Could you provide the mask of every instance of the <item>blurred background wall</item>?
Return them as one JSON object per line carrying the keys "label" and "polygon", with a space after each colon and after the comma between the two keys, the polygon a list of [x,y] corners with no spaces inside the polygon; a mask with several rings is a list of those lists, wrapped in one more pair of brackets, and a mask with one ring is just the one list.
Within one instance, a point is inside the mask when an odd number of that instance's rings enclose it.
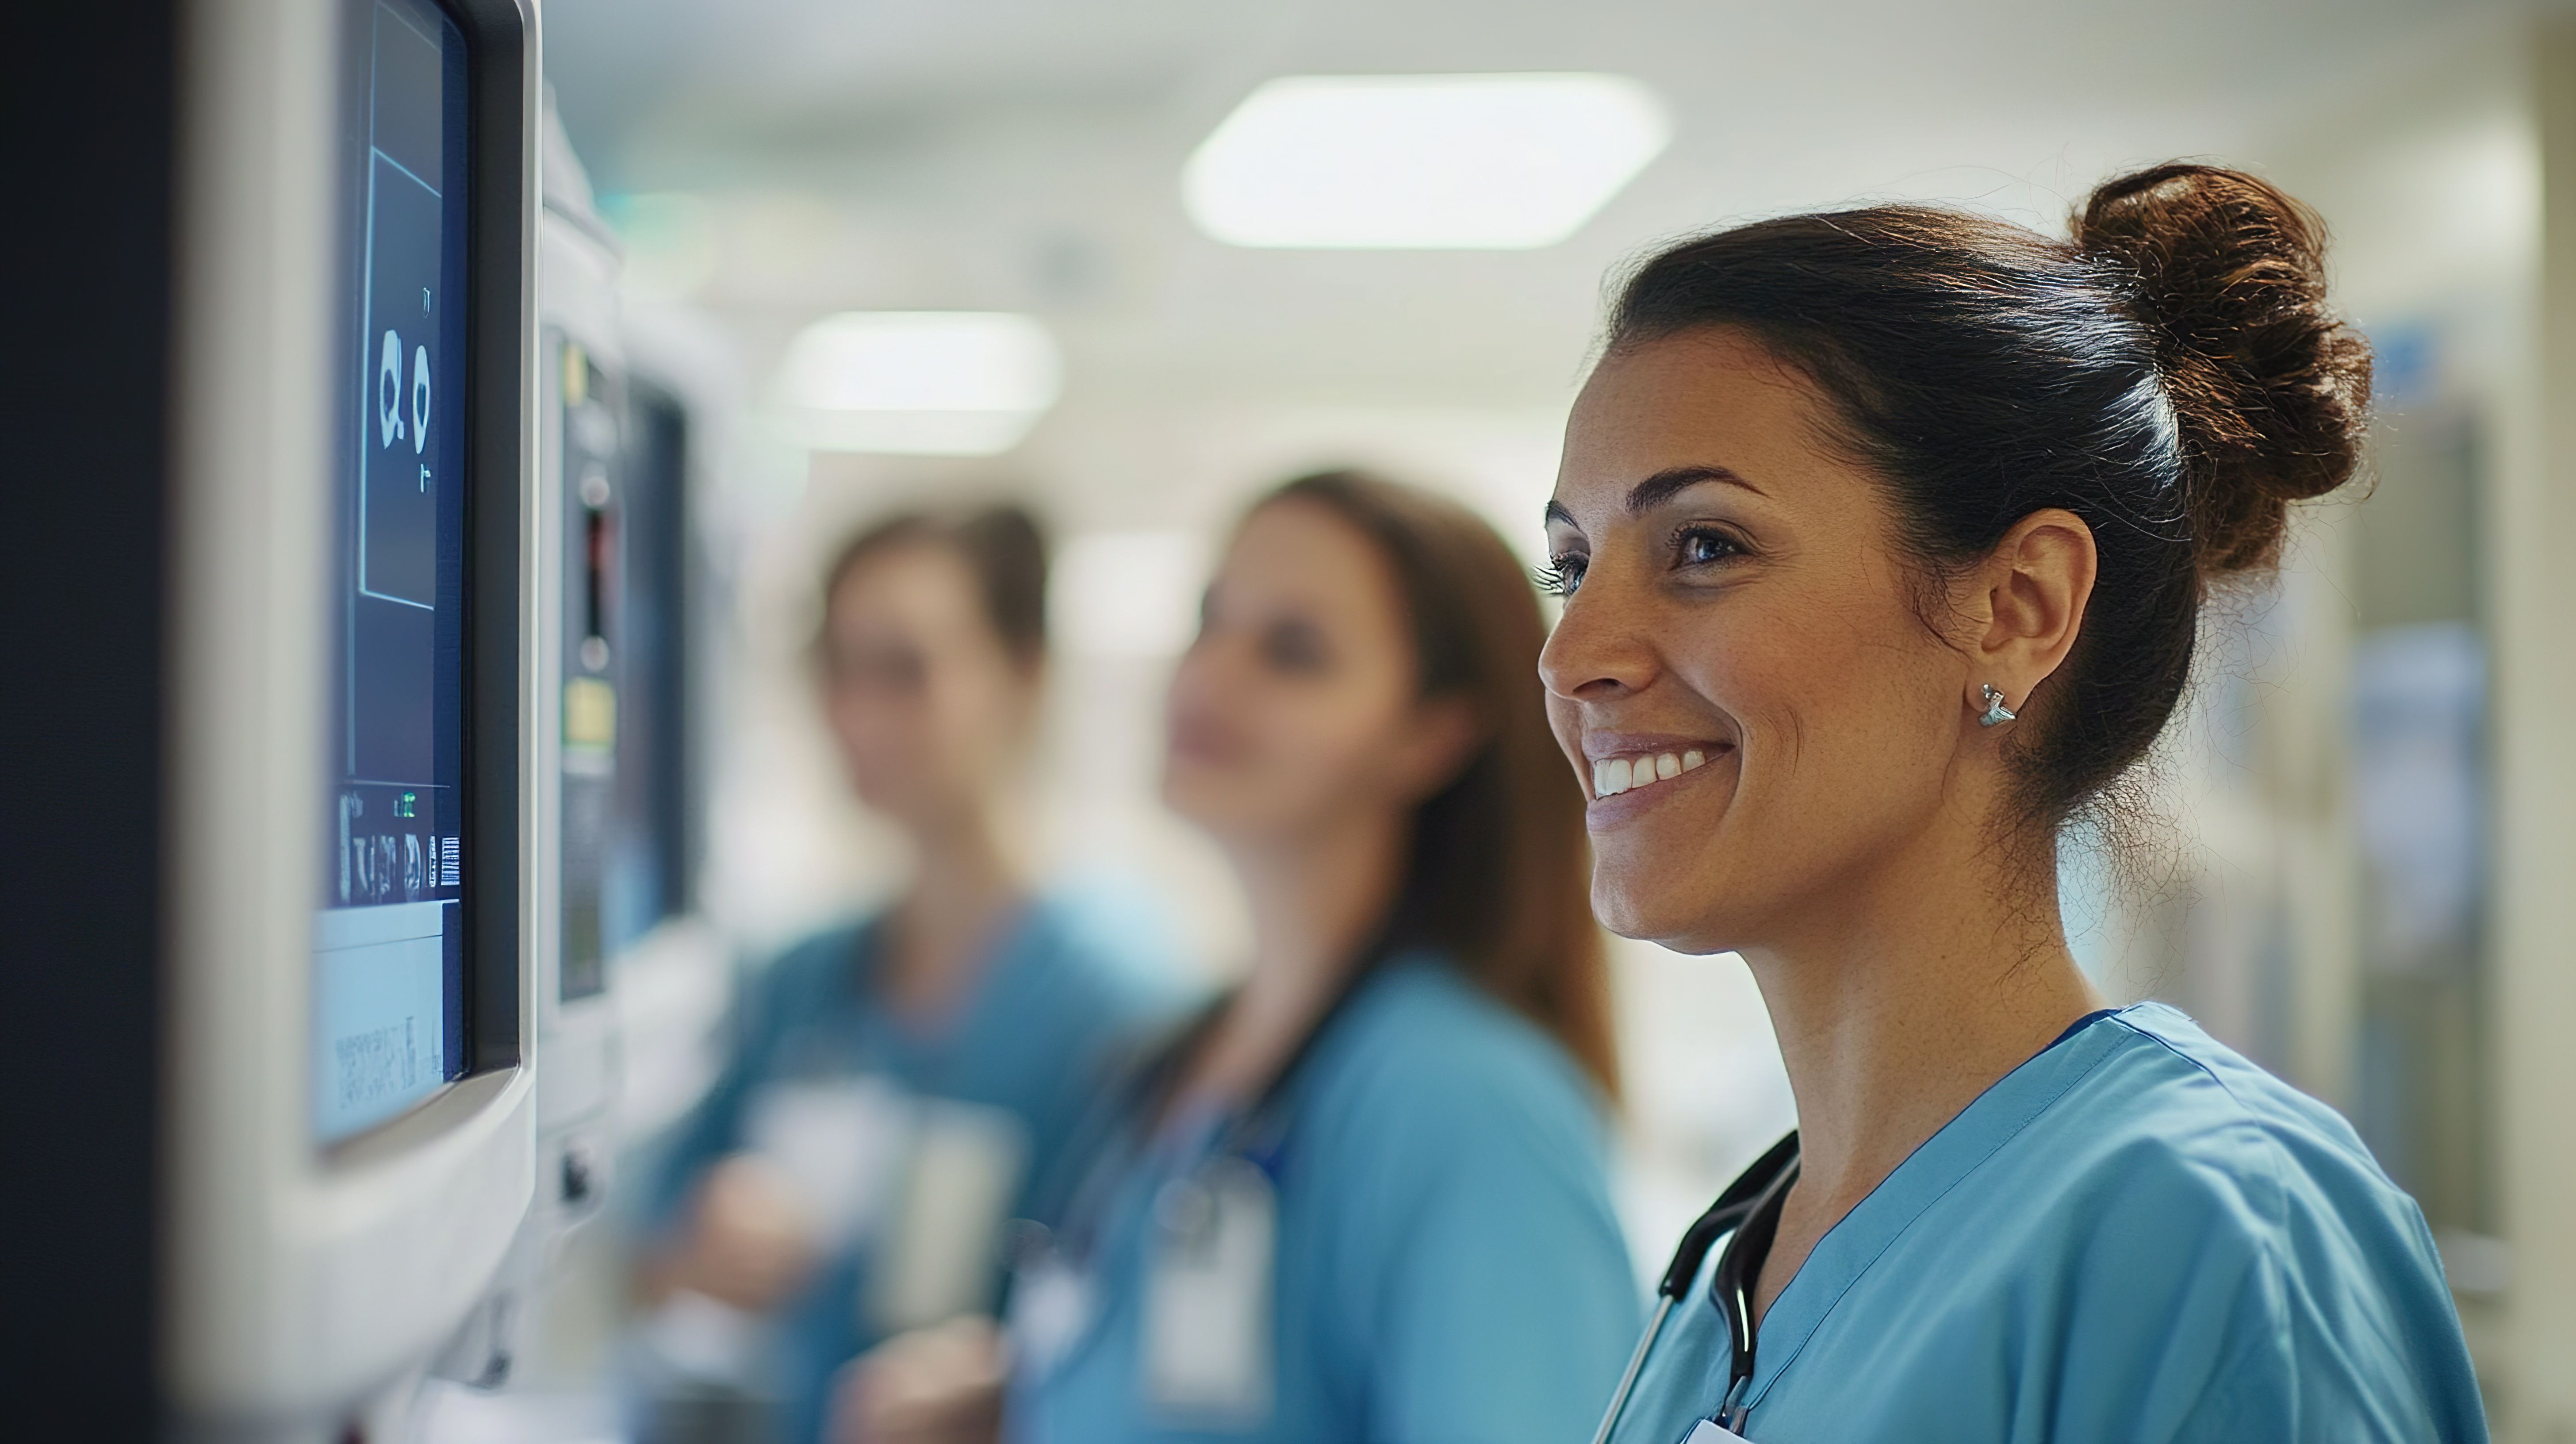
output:
{"label": "blurred background wall", "polygon": [[[2184,155],[2259,168],[2327,215],[2341,297],[2379,347],[2381,412],[2371,492],[2306,512],[2279,588],[2225,606],[2192,707],[2120,825],[2070,847],[2065,886],[2079,954],[2114,995],[2176,1000],[2227,1040],[2348,1114],[2435,1225],[2503,1439],[2576,1440],[2576,761],[2576,579],[2576,31],[2560,13],[2486,0],[2184,0],[2154,8],[2029,0],[1558,3],[939,0],[551,0],[544,55],[567,131],[622,242],[636,363],[691,399],[705,607],[703,927],[748,961],[887,886],[901,860],[843,797],[800,670],[817,565],[849,527],[899,501],[1013,492],[1032,499],[1057,530],[1058,688],[1044,777],[1046,854],[1061,866],[1109,867],[1165,894],[1207,971],[1228,971],[1242,927],[1222,868],[1153,801],[1163,673],[1188,632],[1206,559],[1246,496],[1300,469],[1359,462],[1456,492],[1535,562],[1561,421],[1586,364],[1608,273],[1661,239],[1733,219],[1886,197],[1953,201],[2054,230],[2094,182],[2121,167]],[[1598,71],[1642,81],[1670,118],[1664,148],[1568,239],[1528,250],[1312,250],[1229,246],[1192,224],[1180,180],[1191,153],[1256,85],[1283,74]],[[1629,1095],[1623,1189],[1642,1270],[1722,1181],[1791,1123],[1789,1092],[1743,966],[1619,945]],[[819,431],[783,368],[806,327],[838,312],[965,310],[1035,317],[1061,353],[1061,391],[1015,445],[980,456],[883,455]],[[594,1369],[617,1308],[606,1282],[566,1303],[538,1377]],[[629,1006],[688,1021],[720,1005],[721,982],[639,970]]]}

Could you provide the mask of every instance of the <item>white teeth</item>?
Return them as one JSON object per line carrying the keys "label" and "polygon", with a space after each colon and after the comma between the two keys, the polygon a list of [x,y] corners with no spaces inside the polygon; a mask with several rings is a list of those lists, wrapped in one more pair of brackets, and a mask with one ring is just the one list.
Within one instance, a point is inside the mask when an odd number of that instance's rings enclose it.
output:
{"label": "white teeth", "polygon": [[1702,751],[1694,749],[1677,753],[1665,753],[1629,758],[1596,759],[1593,764],[1593,793],[1596,798],[1605,798],[1671,778],[1705,765],[1707,759]]}

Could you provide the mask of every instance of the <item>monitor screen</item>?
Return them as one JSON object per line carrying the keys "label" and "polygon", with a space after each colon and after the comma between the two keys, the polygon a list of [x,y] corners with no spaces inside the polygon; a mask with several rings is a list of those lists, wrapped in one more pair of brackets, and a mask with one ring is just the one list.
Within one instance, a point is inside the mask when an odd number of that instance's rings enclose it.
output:
{"label": "monitor screen", "polygon": [[690,705],[692,576],[687,489],[689,418],[680,397],[651,383],[628,380],[626,437],[619,494],[622,531],[618,661],[624,706],[616,740],[612,846],[603,892],[603,933],[610,953],[628,948],[662,920],[688,909],[696,840],[688,730]]}
{"label": "monitor screen", "polygon": [[334,1143],[402,1113],[468,1071],[464,859],[474,840],[462,816],[467,328],[466,46],[457,26],[426,0],[359,0],[345,9],[348,114],[342,359],[343,443],[334,475],[333,684],[327,695],[326,857],[314,940],[312,1102],[317,1139]]}
{"label": "monitor screen", "polygon": [[573,340],[559,339],[561,413],[564,603],[561,623],[565,674],[562,735],[559,996],[566,1003],[601,994],[607,987],[604,884],[612,838],[612,792],[620,746],[622,673],[626,668],[622,622],[619,452],[623,396],[620,380]]}

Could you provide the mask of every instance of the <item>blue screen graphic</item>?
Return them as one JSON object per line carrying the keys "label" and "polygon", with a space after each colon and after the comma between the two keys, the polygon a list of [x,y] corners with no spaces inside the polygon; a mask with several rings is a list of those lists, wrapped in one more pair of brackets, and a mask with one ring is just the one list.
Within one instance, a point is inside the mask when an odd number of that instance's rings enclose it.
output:
{"label": "blue screen graphic", "polygon": [[463,37],[447,16],[420,0],[364,0],[348,9],[350,137],[346,444],[336,492],[336,684],[331,693],[328,853],[315,932],[312,1095],[317,1138],[335,1142],[400,1114],[465,1071],[462,768],[466,271],[466,79]]}

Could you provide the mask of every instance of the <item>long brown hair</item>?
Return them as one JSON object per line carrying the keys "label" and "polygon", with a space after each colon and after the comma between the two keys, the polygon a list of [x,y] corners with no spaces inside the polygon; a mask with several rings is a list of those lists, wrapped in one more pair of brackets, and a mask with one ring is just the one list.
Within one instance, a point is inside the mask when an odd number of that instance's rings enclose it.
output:
{"label": "long brown hair", "polygon": [[1355,470],[1305,476],[1278,487],[1254,508],[1295,500],[1323,506],[1369,538],[1390,563],[1407,606],[1423,695],[1466,700],[1481,724],[1483,740],[1461,772],[1417,810],[1406,874],[1384,936],[1386,948],[1425,947],[1440,950],[1468,977],[1549,1032],[1611,1097],[1617,1096],[1617,1068],[1603,943],[1589,909],[1584,798],[1551,733],[1536,669],[1546,630],[1529,575],[1490,525],[1454,501]]}

